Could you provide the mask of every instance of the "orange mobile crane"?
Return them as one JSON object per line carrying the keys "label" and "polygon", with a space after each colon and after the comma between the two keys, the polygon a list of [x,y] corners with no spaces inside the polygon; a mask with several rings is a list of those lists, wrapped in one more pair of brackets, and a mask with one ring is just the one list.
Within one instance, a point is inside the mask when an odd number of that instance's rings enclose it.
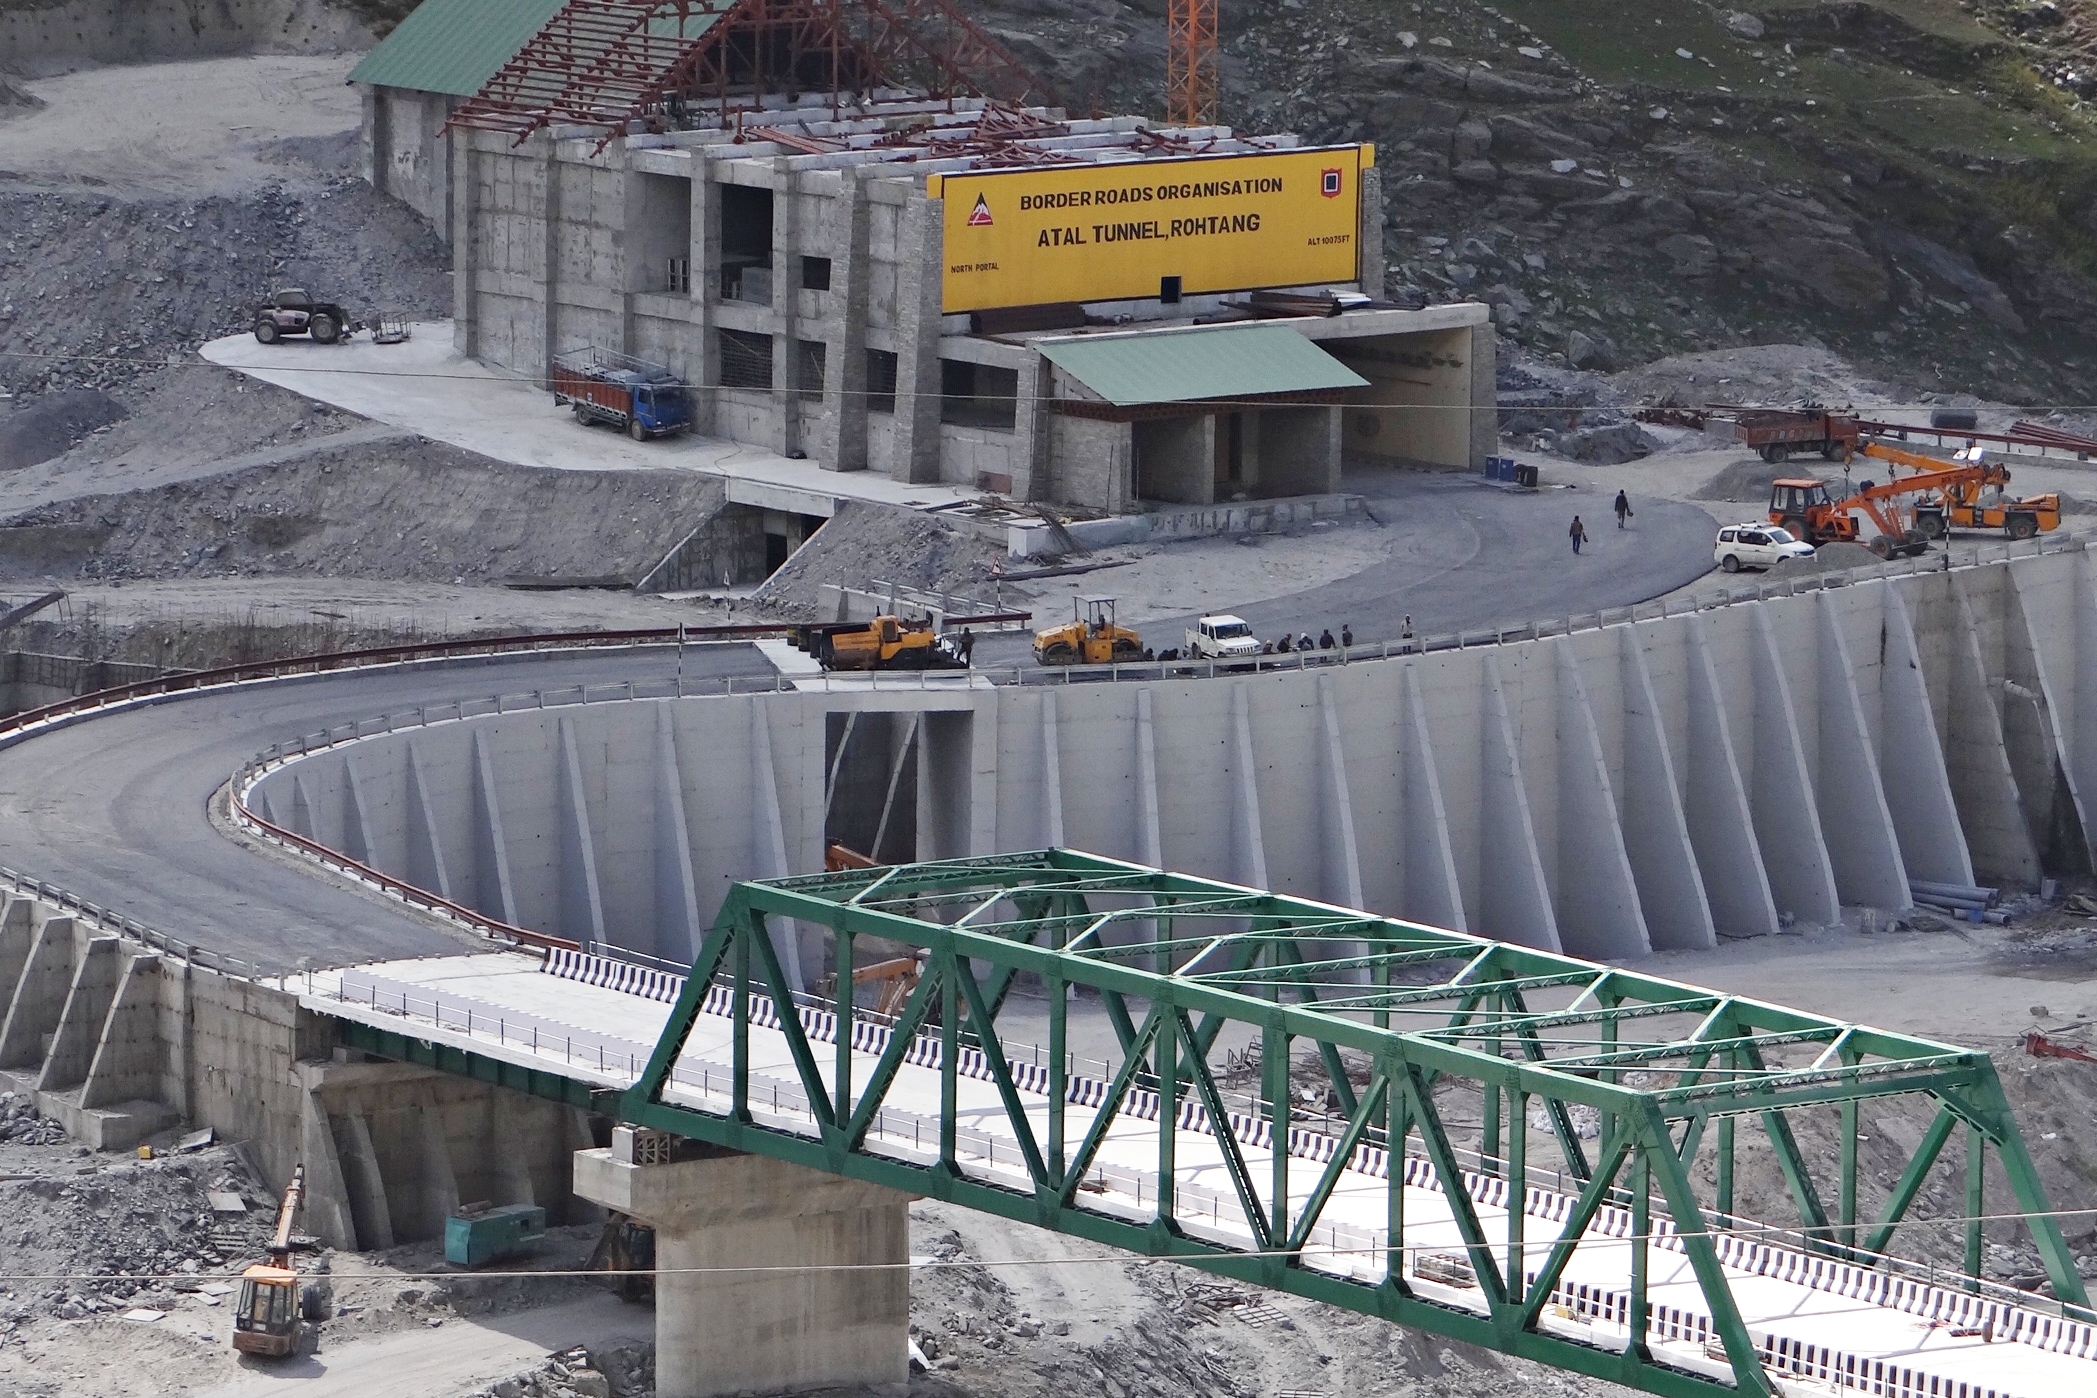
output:
{"label": "orange mobile crane", "polygon": [[[1853,453],[1913,468],[1918,474],[1881,483],[1867,481],[1847,498],[1833,499],[1825,483],[1814,479],[1781,479],[1773,482],[1769,519],[1810,543],[1863,542],[1855,512],[1862,511],[1879,530],[1867,546],[1885,558],[1924,553],[1930,540],[1944,537],[1951,527],[2003,529],[2014,540],[2059,527],[2059,499],[2056,494],[2009,501],[1999,489],[2010,479],[2006,469],[1963,453],[1951,463],[1874,442],[1864,442]],[[1909,523],[1902,522],[1894,501],[1908,502]]]}
{"label": "orange mobile crane", "polygon": [[1915,529],[1930,539],[1943,538],[1952,528],[2002,530],[2009,539],[2022,540],[2060,527],[2060,499],[2056,492],[2012,500],[2003,489],[2011,481],[2008,468],[1985,460],[1983,448],[1976,446],[1958,451],[1949,462],[1872,441],[1859,446],[1858,453],[1923,473],[1901,484],[1923,481],[1923,489],[1936,492],[1938,499],[1919,501],[1914,508]]}

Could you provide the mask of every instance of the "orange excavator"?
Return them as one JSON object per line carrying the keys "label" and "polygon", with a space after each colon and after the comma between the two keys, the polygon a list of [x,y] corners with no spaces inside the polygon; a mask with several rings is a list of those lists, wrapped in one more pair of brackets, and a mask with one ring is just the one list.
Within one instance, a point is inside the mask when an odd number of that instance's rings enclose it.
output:
{"label": "orange excavator", "polygon": [[[1768,519],[1810,543],[1863,542],[1883,558],[1925,553],[1930,540],[1944,537],[1951,527],[2003,529],[2012,539],[2024,539],[2059,525],[2059,500],[2057,494],[2010,501],[2001,492],[2010,477],[2006,468],[1982,461],[1977,450],[1947,462],[1867,440],[1851,453],[1914,469],[1917,474],[1880,483],[1867,481],[1847,498],[1833,499],[1824,481],[1806,478],[1774,480]],[[1867,516],[1878,532],[1866,542],[1856,513]]]}

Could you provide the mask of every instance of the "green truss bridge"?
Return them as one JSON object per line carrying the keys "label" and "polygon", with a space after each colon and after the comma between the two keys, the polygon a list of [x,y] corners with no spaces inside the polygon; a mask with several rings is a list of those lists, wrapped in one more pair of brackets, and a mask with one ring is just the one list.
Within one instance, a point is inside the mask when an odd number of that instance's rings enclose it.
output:
{"label": "green truss bridge", "polygon": [[[664,1393],[762,1387],[768,1373],[690,1369],[694,1336],[791,1312],[820,1378],[877,1376],[900,1362],[908,1305],[902,1203],[924,1195],[1386,1318],[1409,1326],[1663,1395],[1867,1393],[1895,1398],[2041,1398],[2097,1392],[2097,1322],[1987,1055],[1517,946],[1061,849],[738,883],[686,975],[564,949],[385,963],[286,980],[354,1046],[617,1112],[615,1146],[577,1157],[577,1188],[658,1225]],[[1858,1130],[1869,1102],[1922,1099],[1934,1114],[1880,1210],[1860,1212]],[[2019,1215],[2045,1264],[2050,1296],[1982,1282],[1982,1216]],[[1962,1265],[1903,1260],[1901,1244],[1932,1197],[1944,1207]],[[860,992],[910,985],[879,1014],[848,996],[794,994],[787,949],[834,986],[883,967]],[[1736,1177],[1782,1179],[1782,1217],[1737,1216]],[[807,1273],[750,1273],[751,1257],[801,1259]],[[734,1190],[778,1194],[772,1205],[734,1205]]]}

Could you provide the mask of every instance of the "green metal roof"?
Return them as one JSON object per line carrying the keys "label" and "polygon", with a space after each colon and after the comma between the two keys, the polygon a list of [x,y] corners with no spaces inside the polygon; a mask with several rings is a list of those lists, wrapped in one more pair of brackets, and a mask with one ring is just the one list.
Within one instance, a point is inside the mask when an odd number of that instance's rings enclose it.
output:
{"label": "green metal roof", "polygon": [[563,8],[565,0],[425,0],[349,75],[352,82],[469,97],[479,92],[489,79]]}
{"label": "green metal roof", "polygon": [[1049,360],[1116,407],[1364,387],[1368,382],[1291,328],[1273,325],[1248,325],[1180,332],[1039,341],[1039,348]]}

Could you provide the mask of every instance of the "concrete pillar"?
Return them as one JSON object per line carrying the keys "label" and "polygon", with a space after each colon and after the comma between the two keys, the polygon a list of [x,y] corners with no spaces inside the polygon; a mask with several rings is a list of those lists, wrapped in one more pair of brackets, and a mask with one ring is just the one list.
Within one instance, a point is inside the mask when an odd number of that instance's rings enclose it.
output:
{"label": "concrete pillar", "polygon": [[[493,1202],[503,1205],[536,1205],[539,1201],[532,1180],[530,1165],[534,1152],[542,1147],[541,1137],[545,1111],[562,1111],[560,1107],[526,1102],[513,1092],[498,1090],[488,1093],[489,1117],[487,1166],[494,1181]],[[541,1115],[538,1121],[531,1119],[534,1113]],[[550,1218],[558,1211],[549,1209]]]}
{"label": "concrete pillar", "polygon": [[[664,1164],[635,1165],[615,1147],[577,1152],[573,1174],[578,1195],[650,1224],[656,1231],[657,1392],[661,1398],[693,1398],[905,1383],[908,1377],[908,1206],[912,1196],[774,1160],[728,1153]],[[622,1127],[614,1137],[630,1141],[632,1133]]]}
{"label": "concrete pillar", "polygon": [[1898,588],[1880,582],[1884,652],[1881,669],[1879,772],[1904,864],[1911,877],[1928,881],[1972,885],[1974,874],[1922,668],[1921,657],[1905,602]]}
{"label": "concrete pillar", "polygon": [[690,345],[687,350],[693,393],[694,430],[704,435],[714,431],[715,386],[720,378],[714,319],[720,291],[720,187],[712,175],[713,160],[697,150],[691,154],[690,222],[691,236]]}
{"label": "concrete pillar", "polygon": [[74,970],[76,923],[71,917],[50,917],[37,929],[15,985],[4,1022],[0,1022],[0,1069],[29,1068],[35,1077],[45,1062],[47,1038],[56,1029],[63,1011]]}
{"label": "concrete pillar", "polygon": [[407,863],[406,876],[409,883],[449,900],[453,897],[450,875],[444,853],[437,820],[430,803],[427,780],[422,771],[421,746],[412,736],[405,744],[406,770],[405,782]]}
{"label": "concrete pillar", "polygon": [[1138,862],[1153,867],[1162,867],[1163,861],[1159,777],[1152,686],[1144,685],[1138,689],[1136,705],[1137,760],[1135,778]]}
{"label": "concrete pillar", "polygon": [[397,1244],[391,1209],[368,1118],[362,1111],[353,1110],[342,1117],[336,1139],[341,1171],[359,1242],[367,1249],[388,1250]]}
{"label": "concrete pillar", "polygon": [[1761,852],[1746,785],[1735,756],[1736,748],[1702,616],[1691,616],[1687,622],[1687,744],[1683,807],[1716,932],[1735,937],[1773,934],[1778,928],[1777,912]]}
{"label": "concrete pillar", "polygon": [[[782,878],[794,872],[790,866],[766,703],[755,699],[749,701],[751,783],[754,798],[749,822],[752,878]],[[778,919],[770,927],[785,975],[797,991],[808,989],[802,971],[796,927],[791,919]]]}
{"label": "concrete pillar", "polygon": [[317,839],[318,835],[314,815],[314,806],[303,772],[293,772],[292,795],[289,829],[308,839]]}
{"label": "concrete pillar", "polygon": [[83,1109],[104,1108],[157,1096],[166,1049],[159,1035],[162,959],[157,953],[143,953],[125,957],[120,981],[111,1000],[81,1087],[80,1105]]}
{"label": "concrete pillar", "polygon": [[475,157],[473,132],[464,128],[451,131],[444,139],[450,142],[452,157],[451,227],[449,233],[454,269],[453,298],[454,348],[465,356],[479,358],[482,352],[478,313],[480,246],[475,227],[482,201],[479,185],[482,164]]}
{"label": "concrete pillar", "polygon": [[[417,1237],[442,1239],[449,1218],[461,1203],[444,1123],[444,1109],[427,1090],[422,1099],[412,1110],[418,1165],[416,1182],[420,1216]],[[498,1088],[492,1095],[506,1095]]]}
{"label": "concrete pillar", "polygon": [[[11,1001],[37,938],[37,930],[34,919],[36,905],[29,899],[9,895],[0,909],[0,1001]],[[4,1018],[4,1011],[0,1011],[0,1018]]]}
{"label": "concrete pillar", "polygon": [[1816,805],[1814,791],[1788,683],[1772,630],[1767,605],[1753,608],[1749,645],[1753,690],[1753,752],[1749,791],[1756,833],[1771,891],[1781,910],[1809,922],[1831,925],[1839,920],[1839,900]]}
{"label": "concrete pillar", "polygon": [[1674,762],[1637,629],[1625,626],[1618,631],[1623,721],[1623,759],[1618,788],[1625,852],[1634,873],[1649,938],[1656,951],[1715,947],[1716,931],[1699,872]]}
{"label": "concrete pillar", "polygon": [[360,863],[371,864],[373,850],[366,804],[354,758],[346,755],[343,762],[344,781],[342,790],[344,835],[343,852]]}
{"label": "concrete pillar", "polygon": [[1548,641],[1556,657],[1558,772],[1556,921],[1567,952],[1599,959],[1645,955],[1652,950],[1601,741],[1569,637]]}
{"label": "concrete pillar", "polygon": [[867,335],[871,284],[870,205],[862,170],[849,166],[836,172],[841,186],[832,211],[835,222],[831,235],[830,318],[824,390],[826,413],[824,435],[814,452],[824,469],[863,470],[868,466]]}
{"label": "concrete pillar", "polygon": [[519,925],[519,915],[492,758],[484,729],[475,728],[472,743],[473,775],[473,881],[475,905],[480,911],[513,926]]}
{"label": "concrete pillar", "polygon": [[1480,762],[1480,870],[1477,930],[1482,935],[1554,952],[1563,950],[1545,870],[1535,833],[1498,657],[1488,651],[1482,667],[1483,699]]}
{"label": "concrete pillar", "polygon": [[910,198],[903,207],[898,236],[898,282],[895,337],[898,361],[892,476],[914,484],[940,480],[940,417],[942,384],[939,345],[943,288],[943,200]]}
{"label": "concrete pillar", "polygon": [[1060,713],[1055,689],[1042,691],[1040,705],[1041,761],[1040,804],[1040,827],[1044,847],[1059,848],[1065,846],[1064,807],[1061,775],[1060,736]]}
{"label": "concrete pillar", "polygon": [[1331,674],[1319,673],[1316,686],[1320,720],[1318,769],[1319,841],[1324,861],[1320,880],[1322,898],[1348,908],[1365,908],[1360,858],[1338,708],[1334,698]]}
{"label": "concrete pillar", "polygon": [[684,787],[675,740],[672,704],[656,705],[655,744],[655,819],[653,823],[656,931],[652,953],[670,960],[687,960],[697,956],[705,929],[700,915],[690,833],[684,801]]}
{"label": "concrete pillar", "polygon": [[538,139],[543,142],[544,156],[541,168],[544,181],[544,211],[540,229],[542,237],[540,256],[541,275],[538,282],[542,302],[541,347],[535,372],[543,373],[561,347],[559,343],[560,257],[559,237],[562,225],[562,163],[559,157],[559,143],[549,135],[542,134]]}
{"label": "concrete pillar", "polygon": [[1954,589],[1950,601],[1950,623],[1942,631],[1948,682],[1944,687],[1945,759],[1976,877],[1992,884],[2035,889],[2040,871],[2038,852],[2020,804],[2018,784],[2011,766],[2001,714],[1990,691],[1989,677],[1974,629],[1975,619],[1964,598]]}
{"label": "concrete pillar", "polygon": [[1449,835],[1449,821],[1433,751],[1431,729],[1418,682],[1417,664],[1408,661],[1403,672],[1404,712],[1401,720],[1402,870],[1400,916],[1460,932],[1470,930]]}
{"label": "concrete pillar", "polygon": [[773,413],[778,433],[778,450],[783,454],[809,449],[805,438],[803,405],[798,386],[800,319],[797,313],[800,297],[800,206],[790,157],[780,156],[772,160],[773,234],[771,261],[773,291],[770,318],[773,366]]}
{"label": "concrete pillar", "polygon": [[1231,809],[1229,855],[1232,880],[1257,889],[1269,888],[1265,843],[1262,832],[1255,749],[1252,739],[1246,681],[1232,682],[1230,705],[1231,740],[1229,772]]}
{"label": "concrete pillar", "polygon": [[602,896],[589,813],[572,719],[564,716],[558,720],[557,781],[557,821],[560,840],[558,876],[561,933],[588,943],[603,942],[606,938]]}
{"label": "concrete pillar", "polygon": [[1849,652],[1835,617],[1831,593],[1821,592],[1814,601],[1819,629],[1818,660],[1818,754],[1815,770],[1821,826],[1838,892],[1845,903],[1892,909],[1907,908],[1911,900],[1891,812],[1887,803]]}
{"label": "concrete pillar", "polygon": [[1469,358],[1470,391],[1468,404],[1470,439],[1469,467],[1475,469],[1482,466],[1486,458],[1497,453],[1499,437],[1497,418],[1497,332],[1489,322],[1469,328],[1470,344]]}

